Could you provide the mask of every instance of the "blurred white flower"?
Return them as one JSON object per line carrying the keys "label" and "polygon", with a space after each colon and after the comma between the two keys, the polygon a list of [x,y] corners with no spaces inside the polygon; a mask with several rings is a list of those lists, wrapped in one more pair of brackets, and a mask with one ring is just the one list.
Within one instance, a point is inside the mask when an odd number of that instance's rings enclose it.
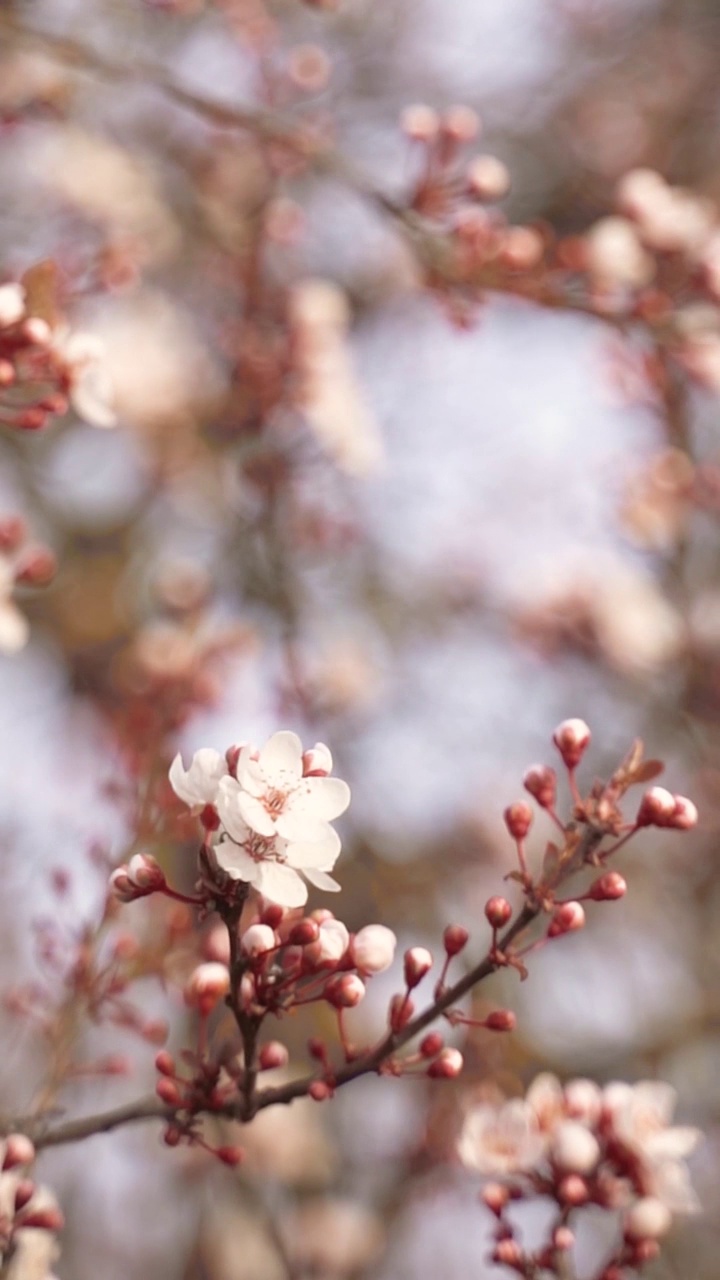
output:
{"label": "blurred white flower", "polygon": [[14,283],[9,283],[0,286],[0,329],[10,327],[22,319],[25,313],[25,290],[21,285]]}
{"label": "blurred white flower", "polygon": [[473,1109],[466,1118],[458,1147],[459,1156],[465,1166],[482,1174],[503,1175],[529,1171],[538,1166],[545,1154],[547,1137],[540,1131],[534,1110],[525,1100],[514,1099],[499,1107],[483,1104]]}
{"label": "blurred white flower", "polygon": [[215,802],[220,781],[227,773],[227,765],[225,760],[216,750],[209,748],[203,748],[194,753],[189,769],[185,770],[180,753],[176,755],[170,767],[169,778],[175,794],[190,807],[199,810]]}
{"label": "blurred white flower", "polygon": [[52,349],[64,367],[69,383],[69,392],[71,404],[80,418],[94,426],[102,428],[110,428],[116,425],[117,419],[114,407],[114,386],[107,367],[105,343],[94,334],[72,331],[63,325],[53,331],[51,342]]}
{"label": "blurred white flower", "polygon": [[640,1160],[647,1192],[663,1202],[672,1212],[685,1213],[698,1211],[698,1200],[691,1186],[684,1160],[696,1147],[702,1136],[700,1130],[687,1126],[674,1126],[670,1123],[675,1110],[677,1095],[673,1087],[663,1082],[641,1081],[634,1085],[618,1082],[610,1083],[603,1092],[603,1102],[610,1119],[614,1136]]}

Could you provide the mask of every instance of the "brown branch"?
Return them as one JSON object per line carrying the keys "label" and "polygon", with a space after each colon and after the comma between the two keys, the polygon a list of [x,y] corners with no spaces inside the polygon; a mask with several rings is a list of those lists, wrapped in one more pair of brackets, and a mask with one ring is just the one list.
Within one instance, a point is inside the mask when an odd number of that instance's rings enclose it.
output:
{"label": "brown branch", "polygon": [[[503,966],[503,955],[508,953],[513,943],[542,912],[541,905],[526,904],[498,941],[497,947],[414,1018],[400,1032],[390,1032],[372,1049],[340,1067],[333,1075],[333,1087],[340,1087],[363,1075],[379,1072],[383,1064],[477,985]],[[38,1149],[74,1141],[109,1131],[124,1124],[149,1119],[172,1119],[179,1109],[167,1106],[154,1096],[101,1114],[60,1123],[54,1128],[46,1127],[43,1118],[26,1118],[15,1121],[9,1128],[23,1131],[31,1137]],[[297,1098],[306,1096],[317,1075],[313,1074],[258,1093],[247,1091],[236,1101],[207,1112],[246,1123],[266,1107],[290,1103]],[[605,832],[589,824],[573,857],[573,866],[577,867],[600,845]]]}

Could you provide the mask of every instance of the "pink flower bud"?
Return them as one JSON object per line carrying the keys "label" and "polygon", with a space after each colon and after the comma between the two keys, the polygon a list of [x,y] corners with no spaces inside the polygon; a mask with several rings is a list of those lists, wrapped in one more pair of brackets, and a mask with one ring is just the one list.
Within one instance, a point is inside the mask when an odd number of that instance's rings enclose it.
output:
{"label": "pink flower bud", "polygon": [[407,988],[412,989],[418,985],[431,968],[433,963],[433,957],[429,950],[420,946],[410,948],[404,955],[404,975]]}
{"label": "pink flower bud", "polygon": [[[318,925],[313,919],[305,918],[294,924],[288,936],[289,943],[293,945],[304,946],[308,945],[317,941],[320,934],[320,930]],[[262,928],[266,926],[258,926]]]}
{"label": "pink flower bud", "polygon": [[672,1214],[669,1208],[660,1200],[654,1197],[649,1196],[639,1199],[628,1211],[624,1217],[624,1232],[627,1238],[638,1240],[643,1239],[656,1240],[665,1235],[671,1226]]}
{"label": "pink flower bud", "polygon": [[302,758],[303,776],[327,776],[332,772],[333,762],[330,750],[325,744],[317,742],[314,747],[304,752]]}
{"label": "pink flower bud", "polygon": [[652,826],[668,827],[676,809],[676,799],[668,790],[659,786],[652,786],[644,795],[641,800],[636,819],[637,827]]}
{"label": "pink flower bud", "polygon": [[181,1096],[179,1088],[176,1082],[164,1076],[157,1082],[155,1090],[158,1097],[167,1105],[173,1107],[179,1107],[181,1100]]}
{"label": "pink flower bud", "polygon": [[370,975],[377,974],[388,969],[393,962],[397,941],[395,934],[388,927],[378,924],[371,924],[363,928],[350,940],[350,957],[360,972]]}
{"label": "pink flower bud", "polygon": [[594,1126],[599,1119],[602,1109],[602,1094],[600,1088],[594,1081],[583,1078],[579,1078],[567,1082],[564,1088],[564,1097],[566,1113],[572,1118],[584,1121],[589,1126]]}
{"label": "pink flower bud", "polygon": [[516,1015],[511,1010],[497,1010],[490,1013],[484,1021],[484,1026],[490,1030],[500,1032],[509,1032],[515,1030],[517,1023]]}
{"label": "pink flower bud", "polygon": [[410,140],[427,144],[433,141],[437,136],[439,129],[439,118],[436,112],[428,106],[421,104],[416,104],[406,107],[402,112],[400,118],[401,129]]}
{"label": "pink flower bud", "polygon": [[485,1187],[482,1193],[482,1200],[491,1212],[499,1216],[507,1205],[510,1198],[510,1193],[508,1188],[498,1183],[489,1183]]}
{"label": "pink flower bud", "polygon": [[122,903],[129,903],[145,895],[130,879],[127,872],[127,867],[121,866],[113,871],[109,878],[109,888],[114,897]]}
{"label": "pink flower bud", "polygon": [[271,1041],[261,1047],[258,1055],[258,1059],[261,1069],[266,1070],[281,1068],[285,1067],[288,1063],[289,1059],[289,1053],[287,1047],[279,1041]]}
{"label": "pink flower bud", "polygon": [[242,952],[249,956],[258,956],[274,949],[277,945],[274,930],[267,924],[254,924],[249,927],[241,937],[240,944]]}
{"label": "pink flower bud", "polygon": [[12,553],[21,546],[27,535],[26,524],[20,516],[11,516],[0,520],[0,552]]}
{"label": "pink flower bud", "polygon": [[557,1195],[560,1202],[566,1205],[576,1207],[586,1203],[589,1197],[589,1190],[587,1184],[583,1178],[577,1174],[572,1173],[561,1179],[557,1189]]}
{"label": "pink flower bud", "polygon": [[474,110],[464,105],[456,105],[449,108],[442,117],[441,126],[443,134],[458,144],[467,144],[476,138],[480,130],[480,118]]}
{"label": "pink flower bud", "polygon": [[510,1238],[505,1238],[498,1242],[492,1254],[492,1259],[501,1265],[520,1271],[523,1263],[523,1253],[518,1243],[514,1240]]}
{"label": "pink flower bud", "polygon": [[557,791],[557,784],[555,771],[548,766],[537,764],[529,768],[524,775],[523,784],[528,791],[542,808],[550,809],[554,808]]}
{"label": "pink flower bud", "polygon": [[203,939],[203,955],[206,960],[218,962],[229,965],[230,959],[230,942],[226,927],[221,923],[217,923]]}
{"label": "pink flower bud", "polygon": [[575,769],[580,762],[591,739],[591,732],[588,726],[583,720],[575,718],[563,721],[555,730],[553,736],[553,741],[559,752],[567,769]]}
{"label": "pink flower bud", "polygon": [[216,1149],[215,1152],[216,1157],[229,1167],[237,1167],[242,1161],[244,1154],[241,1148],[234,1146],[225,1146]]}
{"label": "pink flower bud", "polygon": [[35,1159],[35,1148],[30,1139],[24,1134],[9,1134],[6,1140],[5,1156],[2,1165],[3,1170],[10,1169],[22,1165],[30,1164]]}
{"label": "pink flower bud", "polygon": [[131,858],[127,868],[128,877],[137,887],[147,893],[163,889],[166,885],[166,878],[156,859],[150,855],[138,853]]}
{"label": "pink flower bud", "polygon": [[155,1062],[155,1067],[162,1075],[171,1077],[175,1075],[176,1071],[176,1067],[175,1060],[169,1052],[163,1050],[156,1055]]}
{"label": "pink flower bud", "polygon": [[15,1192],[14,1207],[16,1213],[20,1211],[29,1203],[36,1191],[35,1183],[30,1178],[24,1178],[17,1184]]}
{"label": "pink flower bud", "polygon": [[332,1096],[332,1088],[324,1081],[313,1081],[308,1090],[309,1097],[318,1102],[326,1100]]}
{"label": "pink flower bud", "polygon": [[444,1047],[444,1040],[442,1036],[439,1032],[430,1032],[422,1040],[419,1047],[419,1051],[422,1057],[429,1058],[434,1058]]}
{"label": "pink flower bud", "polygon": [[411,1020],[414,1014],[415,1010],[413,1002],[403,995],[394,995],[390,1002],[388,1019],[392,1031],[395,1032],[401,1031]]}
{"label": "pink flower bud", "polygon": [[687,830],[691,829],[697,825],[699,815],[696,807],[692,801],[683,796],[674,795],[675,809],[672,819],[668,825],[676,829]]}
{"label": "pink flower bud", "polygon": [[485,914],[488,921],[494,929],[502,928],[512,918],[512,908],[510,903],[505,899],[499,896],[494,896],[487,901],[485,907]]}
{"label": "pink flower bud", "polygon": [[607,901],[621,899],[627,891],[627,884],[624,878],[619,873],[612,871],[601,875],[590,887],[587,892],[587,897],[595,901]]}
{"label": "pink flower bud", "polygon": [[456,1078],[461,1074],[463,1066],[463,1058],[459,1050],[451,1047],[445,1047],[428,1067],[426,1073],[430,1078],[439,1079],[449,1079]]}
{"label": "pink flower bud", "polygon": [[572,1230],[566,1226],[562,1226],[555,1229],[553,1236],[553,1247],[558,1250],[567,1251],[574,1247],[575,1240],[575,1236]]}
{"label": "pink flower bud", "polygon": [[547,936],[551,938],[583,928],[585,923],[585,913],[581,904],[575,901],[559,904],[554,913],[548,931]]}
{"label": "pink flower bud", "polygon": [[17,582],[27,586],[40,587],[47,586],[53,579],[57,570],[57,558],[47,547],[31,549],[24,553],[21,560],[16,569],[15,578]]}
{"label": "pink flower bud", "polygon": [[163,1045],[167,1039],[169,1032],[169,1027],[167,1022],[163,1019],[151,1019],[142,1024],[141,1031],[142,1038],[148,1043],[154,1045]]}
{"label": "pink flower bud", "polygon": [[594,1169],[600,1158],[600,1148],[597,1140],[587,1127],[577,1120],[567,1120],[560,1123],[554,1131],[551,1144],[551,1155],[556,1168],[566,1174],[588,1174]]}
{"label": "pink flower bud", "polygon": [[273,930],[277,929],[284,919],[286,914],[286,908],[276,904],[268,904],[263,910],[260,918],[262,923],[268,926]]}
{"label": "pink flower bud", "polygon": [[459,925],[450,925],[445,928],[443,936],[443,942],[446,954],[450,957],[457,955],[463,950],[467,943],[469,938],[468,930]]}
{"label": "pink flower bud", "polygon": [[58,1207],[48,1206],[44,1208],[32,1209],[23,1214],[17,1225],[23,1227],[31,1227],[52,1232],[60,1232],[64,1226],[64,1216]]}
{"label": "pink flower bud", "polygon": [[483,201],[492,201],[501,199],[508,193],[510,186],[510,175],[506,166],[497,157],[490,155],[478,155],[469,165],[466,171],[466,181],[470,194]]}
{"label": "pink flower bud", "polygon": [[336,1008],[351,1008],[359,1004],[365,995],[365,986],[361,979],[356,974],[346,973],[341,975],[336,975],[330,978],[324,989],[324,996],[327,1001]]}
{"label": "pink flower bud", "polygon": [[224,997],[229,992],[230,986],[229,970],[224,966],[213,962],[206,962],[196,967],[191,975],[184,992],[186,1003],[191,1007],[197,1007],[202,1016],[207,1016]]}
{"label": "pink flower bud", "polygon": [[325,920],[320,926],[318,940],[320,951],[319,959],[322,964],[335,964],[344,956],[348,948],[350,935],[344,923],[336,919]]}
{"label": "pink flower bud", "polygon": [[507,807],[504,811],[504,818],[506,826],[513,839],[522,841],[527,836],[533,821],[534,816],[532,808],[525,801],[518,801]]}

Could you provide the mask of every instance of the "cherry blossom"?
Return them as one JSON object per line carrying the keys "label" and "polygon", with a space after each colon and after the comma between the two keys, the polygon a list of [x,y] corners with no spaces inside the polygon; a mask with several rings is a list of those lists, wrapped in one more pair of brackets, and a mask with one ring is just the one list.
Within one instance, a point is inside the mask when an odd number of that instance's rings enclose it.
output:
{"label": "cherry blossom", "polygon": [[483,1104],[473,1109],[467,1117],[461,1135],[458,1151],[462,1163],[481,1174],[504,1175],[528,1171],[535,1168],[542,1159],[546,1148],[546,1139],[540,1130],[534,1110],[525,1100],[514,1099],[499,1107]]}
{"label": "cherry blossom", "polygon": [[62,325],[53,331],[50,345],[63,367],[69,383],[69,391],[71,404],[80,418],[92,425],[101,428],[110,428],[116,425],[117,420],[113,405],[113,385],[105,363],[105,347],[101,339],[95,335],[79,331],[75,332]]}
{"label": "cherry blossom", "polygon": [[282,731],[273,735],[257,754],[249,745],[241,750],[237,764],[236,806],[241,816],[250,828],[260,836],[268,837],[279,836],[291,842],[313,842],[330,839],[328,823],[346,810],[350,799],[349,786],[339,779],[326,776],[303,777],[303,749],[299,738],[292,732]]}
{"label": "cherry blossom", "polygon": [[189,769],[184,768],[181,755],[177,754],[170,767],[169,780],[177,796],[193,809],[200,810],[206,806],[214,804],[221,779],[227,775],[227,766],[224,758],[213,748],[203,748],[194,753]]}

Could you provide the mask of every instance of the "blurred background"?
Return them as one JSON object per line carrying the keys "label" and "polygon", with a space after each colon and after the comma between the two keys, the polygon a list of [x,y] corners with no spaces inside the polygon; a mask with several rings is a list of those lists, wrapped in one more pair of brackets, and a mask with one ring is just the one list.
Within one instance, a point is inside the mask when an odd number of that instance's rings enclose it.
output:
{"label": "blurred background", "polygon": [[[540,1070],[606,1079],[661,1078],[678,1088],[680,1117],[709,1133],[692,1171],[708,1217],[679,1223],[650,1277],[707,1280],[717,1275],[720,882],[714,849],[720,802],[720,544],[715,510],[684,502],[678,473],[717,465],[718,400],[697,390],[687,393],[683,439],[644,387],[618,333],[596,319],[493,295],[462,328],[425,289],[407,240],[372,191],[402,199],[416,162],[397,120],[407,103],[472,106],[483,120],[482,150],[501,157],[513,175],[506,216],[577,235],[610,210],[618,177],[646,165],[712,199],[720,199],[720,9],[710,0],[344,0],[337,11],[262,0],[5,1],[0,19],[0,273],[15,280],[41,262],[68,323],[103,340],[118,423],[107,431],[68,416],[44,432],[0,435],[0,511],[20,515],[60,561],[54,584],[17,600],[31,624],[23,652],[0,657],[4,985],[38,983],[38,937],[95,926],[104,898],[103,856],[119,861],[135,826],[136,780],[201,746],[264,739],[280,726],[328,743],[354,797],[343,827],[339,913],[351,929],[379,919],[409,942],[435,947],[447,921],[465,924],[480,955],[483,903],[513,865],[501,809],[520,795],[524,768],[551,757],[551,729],[567,715],[586,718],[595,736],[582,781],[608,774],[637,735],[668,764],[669,785],[698,801],[702,829],[686,836],[646,834],[621,856],[629,897],[591,912],[588,930],[537,956],[526,984],[498,976],[476,998],[516,1009],[520,1027],[514,1037],[469,1036],[463,1082],[428,1090],[422,1081],[360,1080],[324,1109],[305,1102],[264,1114],[247,1134],[248,1162],[234,1175],[196,1154],[165,1150],[150,1125],[43,1154],[40,1171],[57,1191],[68,1219],[57,1274],[64,1280],[152,1275],[156,1280],[459,1279],[488,1276],[489,1219],[452,1154],[464,1097],[481,1088],[517,1092]],[[66,1087],[54,1102],[79,1114],[153,1088],[152,1047],[119,1029],[73,1031],[87,1051],[130,1055],[134,1076]],[[4,1013],[3,1112],[23,1110],[49,1068],[32,1018]],[[354,165],[349,176],[300,162],[261,116],[242,128],[246,109],[306,122]],[[355,1021],[358,1037],[378,1034],[397,973],[379,979]],[[183,1041],[183,1001],[169,974],[169,995],[148,979],[140,997],[150,1017],[175,1009],[174,1039]],[[589,1275],[605,1245],[589,1232],[583,1256]],[[300,1059],[312,1022],[288,1032]],[[533,848],[538,859],[549,835],[538,822]],[[164,851],[182,869],[188,848]]]}

